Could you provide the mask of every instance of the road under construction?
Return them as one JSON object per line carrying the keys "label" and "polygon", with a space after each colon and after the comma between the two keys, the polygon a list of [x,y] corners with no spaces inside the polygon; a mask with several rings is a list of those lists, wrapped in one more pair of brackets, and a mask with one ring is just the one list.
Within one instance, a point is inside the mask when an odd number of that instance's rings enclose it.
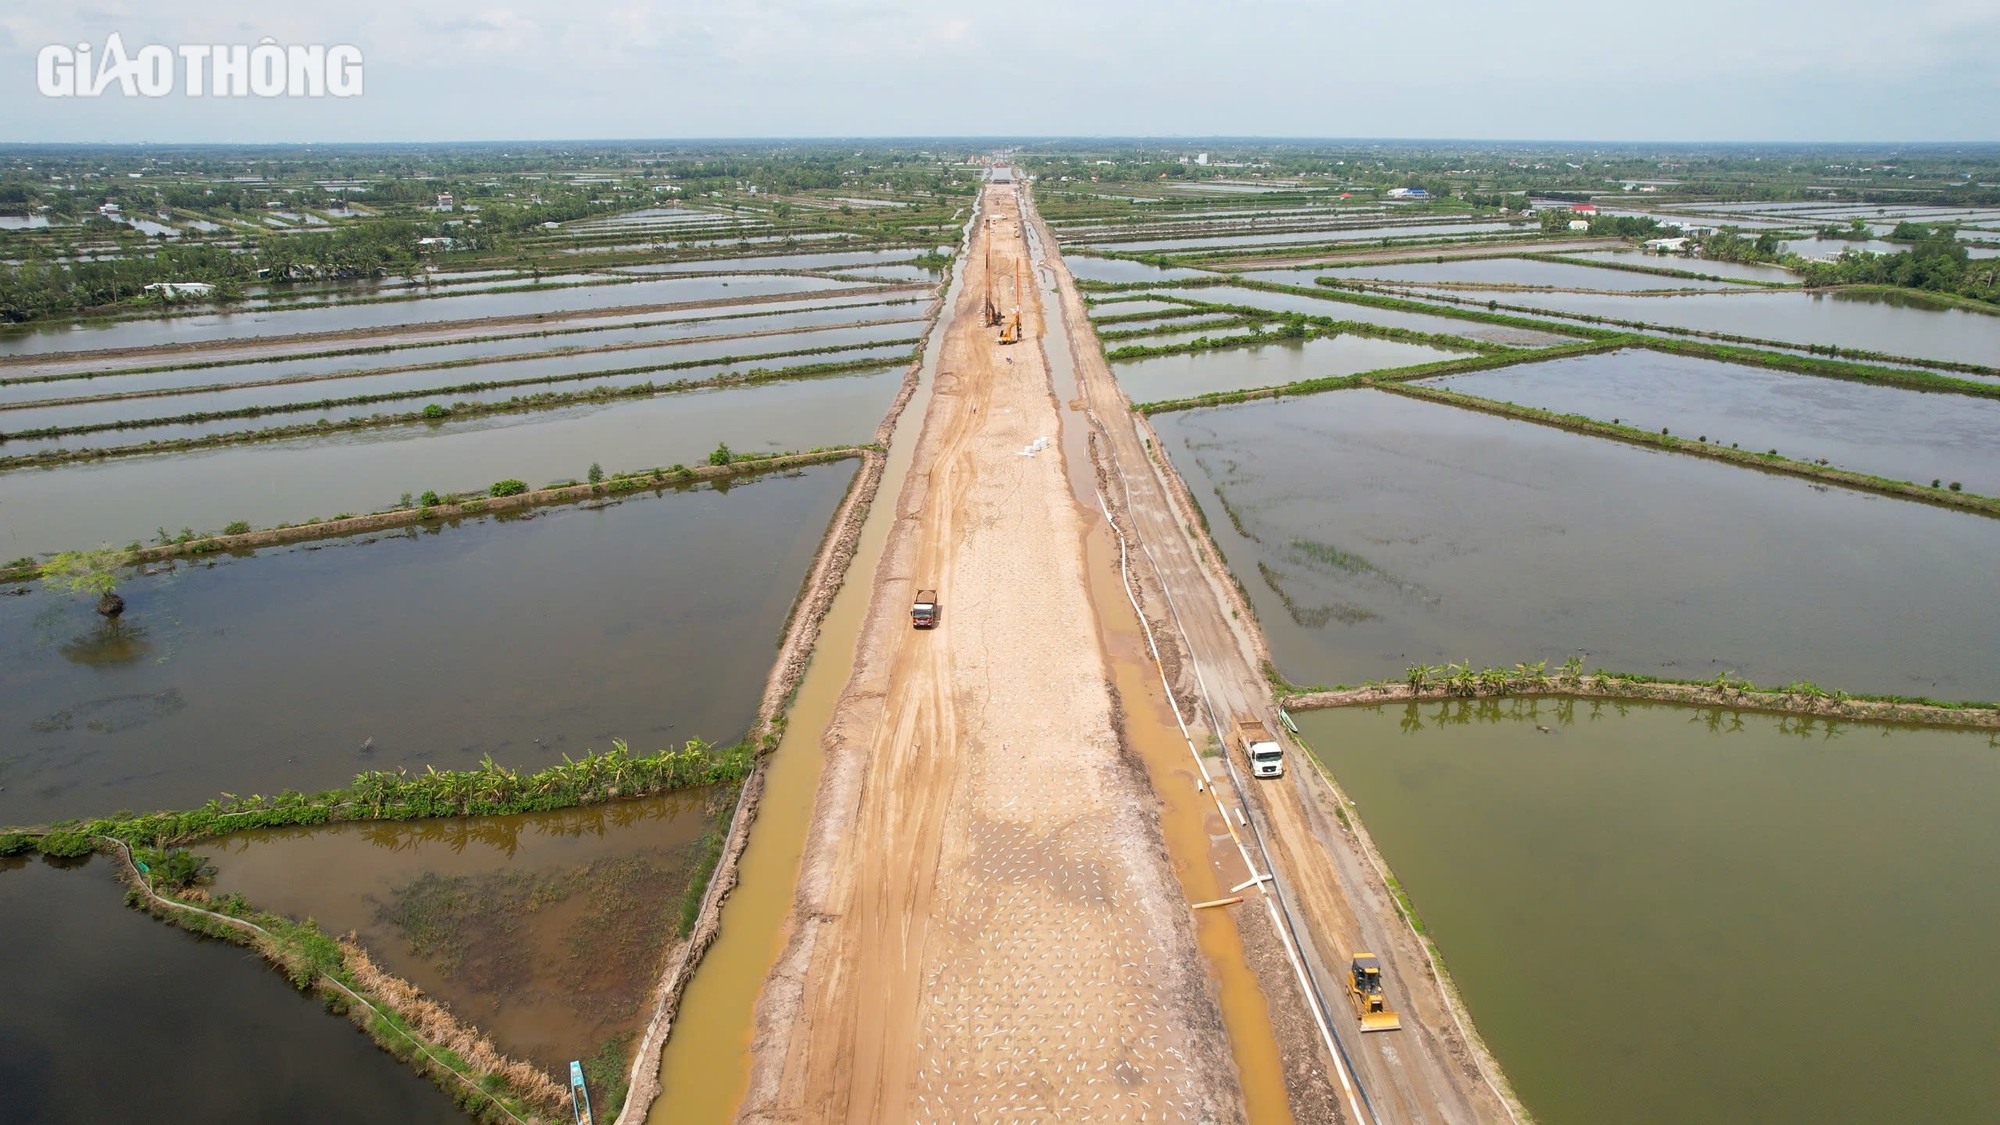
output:
{"label": "road under construction", "polygon": [[[1224,741],[1247,718],[1281,732],[1253,620],[1201,535],[1191,499],[1112,379],[1074,283],[1018,179],[985,186],[920,433],[894,516],[872,589],[851,675],[822,740],[825,760],[782,952],[759,998],[744,1121],[1193,1121],[1503,1122],[1515,1117],[1503,1085],[1447,997],[1424,945],[1399,914],[1369,847],[1331,786],[1292,743],[1283,776],[1257,779]],[[1373,956],[1381,994],[1350,1006],[1352,958]],[[911,628],[916,591],[937,591],[934,627]],[[1398,1018],[1363,1017],[1386,1004]]]}

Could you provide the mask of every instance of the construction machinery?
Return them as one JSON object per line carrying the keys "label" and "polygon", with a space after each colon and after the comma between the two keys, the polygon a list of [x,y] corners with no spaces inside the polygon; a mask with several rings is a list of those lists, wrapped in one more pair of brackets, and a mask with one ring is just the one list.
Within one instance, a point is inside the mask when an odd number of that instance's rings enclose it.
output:
{"label": "construction machinery", "polygon": [[939,610],[937,594],[935,589],[918,590],[913,603],[911,614],[913,628],[922,629],[935,628]]}
{"label": "construction machinery", "polygon": [[1284,764],[1283,748],[1263,722],[1251,715],[1243,714],[1236,717],[1235,737],[1238,747],[1244,755],[1255,778],[1275,778],[1283,776]]}
{"label": "construction machinery", "polygon": [[998,338],[998,342],[1004,345],[1018,343],[1022,337],[1022,311],[1017,307],[1009,314]]}
{"label": "construction machinery", "polygon": [[1351,959],[1348,987],[1350,998],[1363,1032],[1400,1030],[1400,1018],[1396,1013],[1386,1008],[1379,959],[1371,952],[1358,952]]}

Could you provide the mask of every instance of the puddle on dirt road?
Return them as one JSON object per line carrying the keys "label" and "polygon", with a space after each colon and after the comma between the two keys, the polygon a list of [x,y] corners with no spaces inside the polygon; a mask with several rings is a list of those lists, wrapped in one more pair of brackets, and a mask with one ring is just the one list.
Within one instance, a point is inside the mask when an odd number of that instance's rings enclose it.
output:
{"label": "puddle on dirt road", "polygon": [[2000,1007],[2000,961],[1990,955],[2000,916],[2000,824],[1990,806],[2000,787],[2000,752],[1991,735],[1691,708],[1545,699],[1439,703],[1300,713],[1299,726],[1357,806],[1440,949],[1482,1034],[1530,1110],[1547,1125],[1594,1122],[1799,1123],[1837,1121],[1991,1122],[2000,1116],[1992,1017]]}
{"label": "puddle on dirt road", "polygon": [[0,958],[0,1120],[15,1122],[141,1121],[196,1117],[218,1121],[388,1121],[453,1125],[466,1119],[450,1097],[375,1045],[343,1018],[333,1017],[244,948],[178,930],[123,905],[123,889],[111,879],[109,860],[94,858],[82,864],[56,864],[38,859],[0,859],[0,917],[7,919],[7,954]]}
{"label": "puddle on dirt road", "polygon": [[[1254,346],[1116,362],[1112,368],[1119,383],[1133,403],[1141,403],[1195,396],[1206,393],[1276,386],[1302,380],[1338,376],[1443,361],[1470,353],[1363,336],[1345,335],[1301,341],[1278,341]],[[1161,346],[1174,342],[1170,336],[1129,341],[1146,346]],[[1239,335],[1242,329],[1226,329],[1214,335]],[[1114,350],[1125,341],[1111,343]]]}
{"label": "puddle on dirt road", "polygon": [[197,805],[224,790],[242,795],[343,785],[363,769],[473,768],[485,754],[509,768],[537,769],[624,738],[641,754],[696,738],[732,743],[746,732],[794,595],[858,463],[845,461],[713,487],[635,493],[601,508],[569,507],[308,544],[166,568],[120,586],[129,608],[115,623],[95,615],[88,600],[37,588],[25,597],[0,597],[0,824],[35,824],[63,817]]}
{"label": "puddle on dirt road", "polygon": [[[564,1074],[568,1060],[604,1055],[613,1065],[596,1069],[622,1083],[632,1042],[659,974],[661,958],[678,935],[683,903],[704,833],[732,794],[701,790],[558,812],[497,817],[342,825],[303,830],[262,830],[232,835],[195,847],[218,865],[214,894],[241,893],[253,906],[299,919],[313,918],[330,934],[356,933],[376,964],[423,989],[491,1037],[501,1050],[553,1074]],[[605,1089],[592,1088],[597,1109],[610,1116]]]}
{"label": "puddle on dirt road", "polygon": [[1155,415],[1161,441],[1206,513],[1209,528],[1259,614],[1279,669],[1299,683],[1350,683],[1401,678],[1410,664],[1468,660],[1491,666],[1583,655],[1586,667],[1700,679],[1731,671],[1763,684],[1809,680],[1830,688],[1954,699],[2000,699],[2000,605],[1991,596],[1990,558],[2000,557],[2000,521],[1366,390]]}
{"label": "puddle on dirt road", "polygon": [[584,478],[592,462],[611,472],[703,462],[720,441],[738,452],[781,452],[867,442],[902,382],[906,364],[853,374],[688,392],[462,421],[400,425],[325,437],[289,439],[182,453],[135,456],[0,473],[0,558],[153,539],[158,527],[214,532],[239,518],[258,528],[392,508],[403,493],[481,491],[498,479],[517,478],[533,486]]}
{"label": "puddle on dirt road", "polygon": [[1955,394],[1929,393],[1789,373],[1640,350],[1627,350],[1424,381],[1460,393],[1635,426],[1654,433],[1665,427],[1680,437],[1756,451],[1775,449],[1790,460],[1829,460],[1833,466],[1897,480],[1961,482],[1968,492],[2000,496],[2000,450],[1992,442],[2000,430],[2000,401]]}
{"label": "puddle on dirt road", "polygon": [[[1248,874],[1213,801],[1198,790],[1199,766],[1178,725],[1147,649],[1140,622],[1128,599],[1118,565],[1118,547],[1099,505],[1089,445],[1090,425],[1078,380],[1061,298],[1046,268],[1038,269],[1046,336],[1042,341],[1058,409],[1065,469],[1085,527],[1086,572],[1107,661],[1124,711],[1123,734],[1147,770],[1176,879],[1188,903],[1212,901],[1228,895],[1222,872],[1235,872],[1239,881]],[[1249,967],[1233,911],[1255,909],[1254,901],[1230,910],[1212,909],[1194,913],[1194,930],[1217,995],[1244,1099],[1247,1120],[1258,1125],[1292,1121],[1283,1070],[1266,996]],[[1040,239],[1031,239],[1039,254]]]}

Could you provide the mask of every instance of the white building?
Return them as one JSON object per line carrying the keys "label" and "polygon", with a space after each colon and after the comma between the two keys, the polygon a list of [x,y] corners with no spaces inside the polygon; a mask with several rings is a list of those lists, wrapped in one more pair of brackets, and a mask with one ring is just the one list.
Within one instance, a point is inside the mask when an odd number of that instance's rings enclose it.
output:
{"label": "white building", "polygon": [[455,202],[453,195],[448,192],[436,194],[436,211],[447,212],[454,210]]}
{"label": "white building", "polygon": [[1197,154],[1194,161],[1196,165],[1205,166],[1209,164],[1209,154],[1205,152]]}
{"label": "white building", "polygon": [[186,297],[207,297],[213,292],[214,287],[211,283],[193,282],[158,282],[145,285],[142,289],[148,294],[156,294],[170,300]]}

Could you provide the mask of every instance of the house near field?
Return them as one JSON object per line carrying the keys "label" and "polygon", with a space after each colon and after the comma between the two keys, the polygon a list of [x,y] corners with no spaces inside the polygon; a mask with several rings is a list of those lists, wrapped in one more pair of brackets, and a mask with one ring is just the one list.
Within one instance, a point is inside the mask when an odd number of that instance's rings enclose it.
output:
{"label": "house near field", "polygon": [[1573,204],[1569,209],[1574,213],[1589,216],[1593,216],[1597,214],[1598,210],[1593,204],[1585,203]]}
{"label": "house near field", "polygon": [[157,295],[165,299],[171,300],[187,297],[207,297],[213,292],[214,287],[211,283],[195,282],[158,282],[145,285],[142,290],[149,295]]}
{"label": "house near field", "polygon": [[1426,189],[1401,187],[1391,189],[1387,194],[1388,198],[1395,199],[1428,199],[1428,193]]}

